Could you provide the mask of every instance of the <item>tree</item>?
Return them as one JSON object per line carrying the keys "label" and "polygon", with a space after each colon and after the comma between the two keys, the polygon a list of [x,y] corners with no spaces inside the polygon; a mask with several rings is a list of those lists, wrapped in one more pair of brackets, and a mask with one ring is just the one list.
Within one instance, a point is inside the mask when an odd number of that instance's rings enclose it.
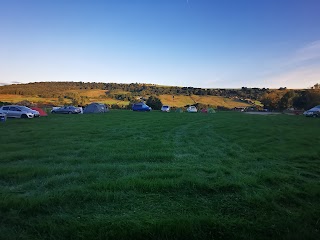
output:
{"label": "tree", "polygon": [[299,95],[294,98],[293,102],[293,106],[296,108],[301,109],[305,109],[308,101],[306,94],[306,92],[301,92]]}
{"label": "tree", "polygon": [[295,97],[293,102],[293,106],[302,109],[308,109],[320,104],[320,91],[318,90],[307,90],[303,92],[302,92],[296,97]]}
{"label": "tree", "polygon": [[306,103],[305,109],[308,109],[320,104],[320,91],[318,90],[307,90],[306,93],[307,101],[307,105]]}
{"label": "tree", "polygon": [[261,102],[264,106],[264,108],[266,108],[270,110],[273,110],[278,109],[279,105],[279,101],[280,99],[279,95],[274,92],[270,93],[268,93],[263,96],[261,100]]}
{"label": "tree", "polygon": [[279,104],[279,108],[283,110],[284,109],[292,108],[293,106],[294,99],[297,95],[296,94],[293,90],[288,91],[286,94],[284,94],[280,100]]}
{"label": "tree", "polygon": [[152,109],[156,110],[160,110],[162,106],[162,103],[160,99],[154,96],[150,96],[147,101],[146,104],[152,108]]}

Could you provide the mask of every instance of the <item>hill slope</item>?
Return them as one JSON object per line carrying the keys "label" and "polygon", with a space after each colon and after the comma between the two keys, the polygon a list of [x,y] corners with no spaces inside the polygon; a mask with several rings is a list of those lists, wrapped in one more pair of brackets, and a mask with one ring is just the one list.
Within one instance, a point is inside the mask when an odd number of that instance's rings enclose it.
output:
{"label": "hill slope", "polygon": [[136,101],[140,98],[146,98],[152,95],[157,95],[163,103],[171,106],[182,107],[188,105],[199,103],[216,107],[219,106],[229,108],[252,105],[245,100],[239,100],[239,98],[244,99],[249,97],[255,100],[259,99],[260,96],[266,89],[237,89],[206,89],[187,87],[161,86],[148,84],[140,84],[136,83],[130,84],[102,83],[65,82],[38,82],[40,83],[19,84],[9,85],[0,87],[0,101],[14,103],[20,102],[25,100],[34,103],[38,103],[56,105],[71,104],[84,105],[90,102],[100,102],[111,105],[116,104],[122,107],[129,105],[130,101]]}

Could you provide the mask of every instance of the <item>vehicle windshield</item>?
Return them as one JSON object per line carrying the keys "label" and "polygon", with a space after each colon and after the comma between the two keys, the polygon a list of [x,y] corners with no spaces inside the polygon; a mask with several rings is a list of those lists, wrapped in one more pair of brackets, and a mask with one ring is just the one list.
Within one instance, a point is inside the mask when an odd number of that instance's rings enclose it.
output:
{"label": "vehicle windshield", "polygon": [[27,107],[23,106],[22,107],[18,107],[22,110],[29,110],[27,111],[33,110]]}

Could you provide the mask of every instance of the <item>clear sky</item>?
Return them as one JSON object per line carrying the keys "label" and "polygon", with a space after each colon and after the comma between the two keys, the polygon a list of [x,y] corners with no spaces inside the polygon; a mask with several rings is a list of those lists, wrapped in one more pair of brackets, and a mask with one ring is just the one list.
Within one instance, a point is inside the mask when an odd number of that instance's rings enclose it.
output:
{"label": "clear sky", "polygon": [[266,87],[273,88],[285,87],[292,88],[306,88],[320,82],[320,0],[106,0],[100,1],[88,0],[0,0],[0,83],[20,83],[43,81],[68,81],[129,83],[134,82],[167,85],[212,88]]}

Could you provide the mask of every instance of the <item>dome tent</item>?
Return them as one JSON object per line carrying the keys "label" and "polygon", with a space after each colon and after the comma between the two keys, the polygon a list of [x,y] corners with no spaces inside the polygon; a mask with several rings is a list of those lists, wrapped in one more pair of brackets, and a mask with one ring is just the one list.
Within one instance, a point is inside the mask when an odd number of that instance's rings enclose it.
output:
{"label": "dome tent", "polygon": [[207,111],[207,113],[216,113],[216,111],[212,108],[208,108]]}
{"label": "dome tent", "polygon": [[35,107],[31,107],[32,110],[35,110],[39,112],[40,116],[48,116],[48,114],[41,108]]}
{"label": "dome tent", "polygon": [[104,113],[109,111],[108,107],[106,105],[99,103],[92,103],[90,104],[86,107],[85,108],[83,112],[84,114],[91,113]]}

